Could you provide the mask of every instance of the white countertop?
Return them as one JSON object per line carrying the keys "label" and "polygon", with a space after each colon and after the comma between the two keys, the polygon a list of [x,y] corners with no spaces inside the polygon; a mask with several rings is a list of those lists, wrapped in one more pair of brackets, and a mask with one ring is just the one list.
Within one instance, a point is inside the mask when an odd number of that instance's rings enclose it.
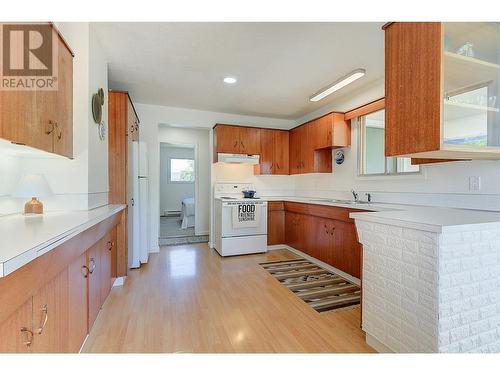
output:
{"label": "white countertop", "polygon": [[56,247],[62,243],[120,211],[124,209],[126,205],[109,205],[86,211],[59,211],[47,212],[42,215],[35,215],[31,216],[19,214],[0,216],[0,237],[2,241],[0,248],[0,277],[5,276]]}
{"label": "white countertop", "polygon": [[349,214],[351,218],[367,221],[396,225],[415,229],[431,231],[440,233],[444,231],[455,231],[464,229],[464,226],[471,226],[488,224],[496,224],[500,225],[500,212],[496,211],[491,211],[447,208],[443,207],[377,203],[370,203],[346,204],[324,201],[327,199],[317,198],[295,197],[261,197],[269,201],[286,201],[342,207],[369,211],[367,212],[353,212]]}

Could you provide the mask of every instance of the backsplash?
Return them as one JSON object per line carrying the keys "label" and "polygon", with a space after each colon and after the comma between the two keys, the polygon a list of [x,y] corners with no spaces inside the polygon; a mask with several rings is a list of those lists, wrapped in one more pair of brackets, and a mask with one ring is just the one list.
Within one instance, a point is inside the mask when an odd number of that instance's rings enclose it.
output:
{"label": "backsplash", "polygon": [[[499,186],[495,184],[496,179],[500,177],[500,162],[471,162],[424,166],[422,174],[418,176],[370,178],[356,178],[351,171],[351,178],[346,177],[346,170],[340,171],[345,165],[337,166],[333,174],[269,175],[254,176],[252,165],[224,164],[214,164],[214,180],[220,182],[252,182],[259,196],[287,196],[344,199],[353,199],[350,189],[354,188],[358,193],[361,200],[367,199],[365,193],[370,193],[374,202],[461,208],[500,211],[500,195]],[[483,192],[473,193],[465,191],[468,186],[467,170],[483,175]],[[455,182],[455,190],[448,187]],[[445,177],[450,174],[454,176]]]}

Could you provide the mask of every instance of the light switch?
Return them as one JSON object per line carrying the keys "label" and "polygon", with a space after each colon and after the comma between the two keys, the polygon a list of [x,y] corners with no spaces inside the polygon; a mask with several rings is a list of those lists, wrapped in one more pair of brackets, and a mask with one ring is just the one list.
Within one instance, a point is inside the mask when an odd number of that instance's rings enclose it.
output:
{"label": "light switch", "polygon": [[481,177],[479,176],[470,176],[469,179],[469,191],[480,191],[481,187]]}

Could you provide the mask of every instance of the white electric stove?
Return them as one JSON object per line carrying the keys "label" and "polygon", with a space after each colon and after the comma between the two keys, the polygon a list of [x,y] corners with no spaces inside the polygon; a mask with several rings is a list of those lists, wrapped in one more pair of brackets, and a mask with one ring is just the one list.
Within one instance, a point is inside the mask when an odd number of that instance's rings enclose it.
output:
{"label": "white electric stove", "polygon": [[216,183],[214,187],[214,212],[215,234],[215,248],[221,256],[228,256],[267,252],[267,201],[257,198],[243,198],[242,190],[254,190],[253,185],[246,183]]}

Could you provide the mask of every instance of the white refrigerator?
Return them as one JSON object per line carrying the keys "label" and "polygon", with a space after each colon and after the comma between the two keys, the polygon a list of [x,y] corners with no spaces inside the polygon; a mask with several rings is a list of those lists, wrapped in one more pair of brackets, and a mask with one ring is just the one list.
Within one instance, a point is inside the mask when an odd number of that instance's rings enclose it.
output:
{"label": "white refrigerator", "polygon": [[129,268],[138,268],[143,263],[148,263],[150,245],[149,244],[149,187],[147,147],[145,142],[140,142],[134,141],[130,142],[129,181],[129,203],[128,218],[129,236],[128,240],[129,248]]}
{"label": "white refrigerator", "polygon": [[138,177],[139,201],[139,238],[140,250],[139,255],[140,263],[146,263],[148,262],[150,246],[149,241],[150,224],[149,203],[149,186],[148,163],[148,157],[147,146],[145,142],[141,141],[139,143],[139,173]]}

